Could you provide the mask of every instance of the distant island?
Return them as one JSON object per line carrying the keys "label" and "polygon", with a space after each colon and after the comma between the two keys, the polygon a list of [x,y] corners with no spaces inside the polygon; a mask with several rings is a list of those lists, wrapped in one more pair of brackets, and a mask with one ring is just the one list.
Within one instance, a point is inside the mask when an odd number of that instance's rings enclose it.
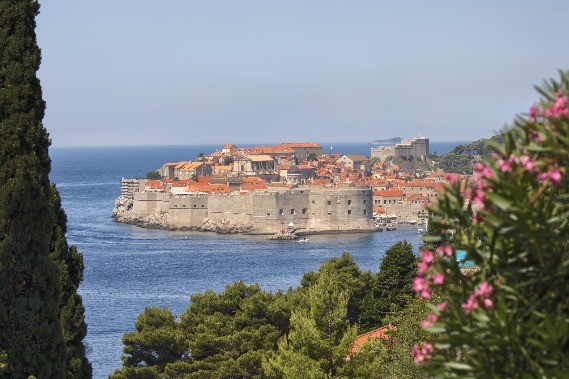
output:
{"label": "distant island", "polygon": [[368,142],[369,145],[388,146],[395,145],[402,142],[402,138],[400,137],[392,137],[394,138],[385,139],[381,139],[375,140]]}

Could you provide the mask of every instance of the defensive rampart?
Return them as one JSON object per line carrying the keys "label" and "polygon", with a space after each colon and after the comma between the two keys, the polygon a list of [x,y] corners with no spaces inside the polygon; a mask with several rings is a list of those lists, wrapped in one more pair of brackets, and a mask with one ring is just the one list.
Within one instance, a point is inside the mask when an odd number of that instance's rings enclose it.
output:
{"label": "defensive rampart", "polygon": [[304,232],[313,232],[363,230],[375,230],[372,215],[372,191],[367,188],[299,188],[289,189],[279,188],[246,192],[234,192],[227,194],[209,194],[199,193],[173,194],[165,192],[137,191],[133,193],[132,200],[125,197],[118,198],[114,213],[115,220],[145,226],[177,229],[216,230],[230,228],[230,232],[240,232],[275,233],[287,227],[291,222]]}

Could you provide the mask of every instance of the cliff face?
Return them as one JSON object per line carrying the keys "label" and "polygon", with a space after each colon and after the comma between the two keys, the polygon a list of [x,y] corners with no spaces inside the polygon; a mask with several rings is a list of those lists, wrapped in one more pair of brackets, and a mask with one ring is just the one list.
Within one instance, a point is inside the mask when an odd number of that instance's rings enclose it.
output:
{"label": "cliff face", "polygon": [[143,227],[173,230],[186,230],[209,231],[220,233],[277,233],[291,222],[304,232],[349,231],[370,231],[375,229],[372,218],[372,190],[361,188],[335,188],[331,189],[295,188],[296,189],[254,191],[246,193],[216,194],[192,194],[188,193],[174,194],[164,192],[140,191],[128,196],[122,196],[117,199],[113,213],[114,220]]}

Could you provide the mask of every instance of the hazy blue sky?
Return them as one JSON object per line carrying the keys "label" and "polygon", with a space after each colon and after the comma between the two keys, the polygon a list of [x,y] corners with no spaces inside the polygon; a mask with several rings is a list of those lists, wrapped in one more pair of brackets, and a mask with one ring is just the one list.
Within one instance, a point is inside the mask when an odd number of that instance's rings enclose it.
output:
{"label": "hazy blue sky", "polygon": [[192,144],[301,141],[332,142],[357,142],[396,136],[409,137],[420,134],[435,140],[469,140],[487,136],[511,121],[515,113],[527,110],[536,97],[532,86],[557,75],[557,69],[569,69],[568,25],[569,1],[326,1],[102,0],[83,1],[43,1],[37,29],[43,60],[40,75],[48,108],[44,121],[55,146]]}

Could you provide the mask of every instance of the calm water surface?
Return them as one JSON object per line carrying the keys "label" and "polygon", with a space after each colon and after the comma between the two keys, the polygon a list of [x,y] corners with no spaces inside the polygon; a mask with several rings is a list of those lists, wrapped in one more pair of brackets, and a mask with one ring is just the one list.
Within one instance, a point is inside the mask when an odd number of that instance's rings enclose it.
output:
{"label": "calm water surface", "polygon": [[[167,161],[190,160],[202,152],[207,153],[221,146],[175,146],[167,147],[76,148],[52,148],[50,152],[53,161],[51,180],[57,184],[68,219],[68,240],[83,252],[85,265],[84,280],[79,289],[85,303],[88,334],[86,338],[95,378],[104,378],[120,366],[121,340],[123,334],[134,329],[133,324],[138,314],[148,306],[168,307],[176,314],[181,314],[189,304],[189,295],[209,289],[220,291],[228,284],[240,280],[250,283],[258,282],[265,290],[283,289],[298,285],[304,272],[317,269],[323,261],[349,251],[362,269],[378,270],[380,260],[387,248],[398,241],[405,239],[417,248],[420,242],[420,234],[410,226],[393,232],[367,234],[312,236],[309,243],[267,241],[264,237],[242,236],[225,236],[207,233],[162,231],[142,229],[113,222],[111,217],[114,201],[120,190],[120,178],[125,177],[140,177]],[[333,144],[333,152],[358,153],[369,155],[369,145],[363,144]],[[450,151],[457,143],[431,143],[431,150]]]}

